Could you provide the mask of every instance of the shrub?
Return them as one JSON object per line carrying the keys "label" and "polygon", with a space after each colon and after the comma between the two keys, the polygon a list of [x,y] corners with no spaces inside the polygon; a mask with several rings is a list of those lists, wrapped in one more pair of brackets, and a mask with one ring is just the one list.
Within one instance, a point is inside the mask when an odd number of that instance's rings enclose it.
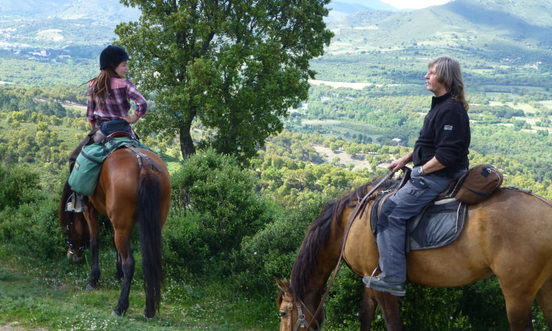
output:
{"label": "shrub", "polygon": [[[330,329],[347,330],[358,330],[360,326],[359,315],[361,304],[364,284],[362,283],[361,278],[348,268],[343,261],[342,264],[325,305],[326,311],[329,317],[327,322]],[[371,327],[376,330],[385,329],[383,318],[376,318]]]}
{"label": "shrub", "polygon": [[239,261],[242,265],[242,274],[238,277],[242,284],[252,289],[273,290],[274,277],[282,278],[289,278],[290,272],[298,250],[308,227],[317,217],[328,200],[325,195],[319,194],[316,199],[312,199],[305,203],[292,214],[288,214],[284,211],[280,212],[274,222],[266,224],[264,228],[257,233],[244,239],[241,248]]}
{"label": "shrub", "polygon": [[15,166],[5,167],[0,164],[0,211],[8,207],[16,208],[20,205],[34,200],[39,190],[39,176],[35,173],[32,172],[21,166]]}
{"label": "shrub", "polygon": [[35,202],[23,204],[17,209],[9,207],[0,212],[0,237],[3,243],[8,244],[23,255],[32,254],[33,256],[45,259],[56,259],[65,254],[66,247],[65,240],[65,233],[59,228],[57,216],[58,201],[51,195],[45,195]]}
{"label": "shrub", "polygon": [[38,175],[22,167],[7,169],[0,166],[0,238],[3,243],[11,245],[15,249],[23,254],[32,254],[37,257],[46,258],[63,255],[65,247],[64,233],[59,229],[57,215],[58,199],[55,195],[42,192],[38,184],[39,180]]}
{"label": "shrub", "polygon": [[227,272],[230,264],[228,260],[234,251],[239,249],[243,236],[255,234],[271,217],[266,211],[266,202],[255,193],[253,177],[250,171],[241,169],[235,158],[218,154],[211,149],[191,157],[184,162],[181,169],[173,175],[173,210],[164,229],[164,236],[167,262],[175,267],[175,272],[180,272],[181,265],[193,273],[209,269],[210,271]]}

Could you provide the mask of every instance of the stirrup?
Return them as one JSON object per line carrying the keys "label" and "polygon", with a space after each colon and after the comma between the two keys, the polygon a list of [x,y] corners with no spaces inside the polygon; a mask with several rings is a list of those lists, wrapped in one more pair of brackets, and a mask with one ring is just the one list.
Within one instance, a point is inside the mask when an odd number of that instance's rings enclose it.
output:
{"label": "stirrup", "polygon": [[80,213],[84,211],[85,207],[83,201],[83,197],[82,195],[75,192],[73,192],[69,197],[66,204],[65,211],[70,212]]}
{"label": "stirrup", "polygon": [[371,281],[374,277],[378,270],[381,270],[378,264],[370,276],[367,276],[367,275],[362,278],[363,283],[367,286],[366,287],[370,288]]}
{"label": "stirrup", "polygon": [[379,278],[379,275],[375,277],[375,274],[379,268],[379,266],[374,269],[371,276],[364,276],[362,280],[366,287],[377,291],[381,291],[389,293],[395,296],[402,297],[406,295],[406,292],[404,284],[396,283],[389,283]]}

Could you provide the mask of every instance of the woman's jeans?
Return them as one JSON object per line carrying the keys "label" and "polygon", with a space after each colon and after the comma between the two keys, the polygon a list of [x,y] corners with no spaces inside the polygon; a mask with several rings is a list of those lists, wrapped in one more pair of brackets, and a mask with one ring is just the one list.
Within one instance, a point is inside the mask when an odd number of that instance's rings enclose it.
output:
{"label": "woman's jeans", "polygon": [[421,212],[424,207],[432,201],[443,191],[449,186],[452,181],[460,177],[467,170],[463,170],[450,177],[444,177],[432,174],[411,177],[409,181],[384,203],[378,220],[376,241],[378,246],[379,254],[379,266],[382,272],[379,276],[380,279],[388,283],[397,283],[402,284],[406,282],[407,278],[405,248],[407,225],[407,221]]}

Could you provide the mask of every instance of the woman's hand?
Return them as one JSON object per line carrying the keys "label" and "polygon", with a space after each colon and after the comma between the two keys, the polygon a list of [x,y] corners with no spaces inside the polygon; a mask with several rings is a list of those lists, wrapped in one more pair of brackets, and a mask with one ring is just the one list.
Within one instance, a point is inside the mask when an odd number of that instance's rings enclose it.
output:
{"label": "woman's hand", "polygon": [[395,172],[396,172],[403,168],[408,163],[406,162],[405,162],[403,158],[398,158],[400,159],[395,160],[388,165],[387,167],[390,171]]}
{"label": "woman's hand", "polygon": [[394,173],[402,169],[406,166],[406,164],[412,161],[412,152],[411,152],[406,155],[405,156],[391,162],[392,163],[387,166],[388,169]]}

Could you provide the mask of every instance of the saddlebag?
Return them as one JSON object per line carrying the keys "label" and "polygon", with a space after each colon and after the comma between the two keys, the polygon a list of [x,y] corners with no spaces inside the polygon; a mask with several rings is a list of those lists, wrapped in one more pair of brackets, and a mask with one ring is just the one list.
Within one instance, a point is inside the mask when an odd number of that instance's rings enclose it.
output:
{"label": "saddlebag", "polygon": [[94,143],[83,147],[77,158],[68,180],[68,183],[73,191],[86,196],[90,196],[94,194],[97,182],[104,160],[108,157],[110,153],[121,147],[131,146],[146,149],[150,149],[138,141],[127,137],[109,139],[101,143]]}
{"label": "saddlebag", "polygon": [[461,178],[459,180],[455,190],[452,195],[458,200],[468,204],[476,204],[488,198],[495,190],[501,186],[503,180],[503,176],[501,172],[493,166],[489,164],[481,164],[472,168]]}

